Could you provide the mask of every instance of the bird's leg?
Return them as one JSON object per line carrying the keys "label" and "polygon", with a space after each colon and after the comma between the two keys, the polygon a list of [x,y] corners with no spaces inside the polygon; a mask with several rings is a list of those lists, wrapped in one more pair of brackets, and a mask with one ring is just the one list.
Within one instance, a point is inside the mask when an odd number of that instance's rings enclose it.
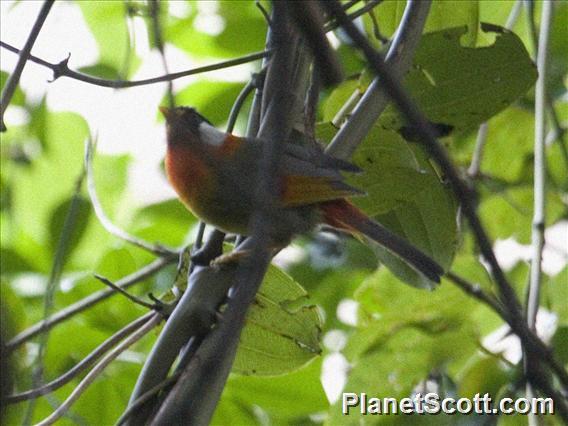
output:
{"label": "bird's leg", "polygon": [[205,266],[213,260],[214,261],[217,257],[222,256],[223,242],[226,235],[221,231],[215,229],[204,245],[194,253],[192,254],[191,259],[193,263],[198,265]]}
{"label": "bird's leg", "polygon": [[[217,257],[210,262],[210,266],[215,266],[219,267],[226,266],[231,266],[239,264],[243,260],[245,260],[253,254],[253,249],[246,243],[242,246],[247,245],[247,247],[238,247],[234,250],[228,253],[223,254]],[[270,244],[267,249],[271,252],[271,256],[273,256],[286,246],[285,245],[279,244]]]}
{"label": "bird's leg", "polygon": [[223,254],[217,257],[210,262],[210,266],[219,266],[217,267],[225,266],[229,266],[238,264],[239,262],[252,254],[252,250],[248,249],[237,249],[227,253]]}

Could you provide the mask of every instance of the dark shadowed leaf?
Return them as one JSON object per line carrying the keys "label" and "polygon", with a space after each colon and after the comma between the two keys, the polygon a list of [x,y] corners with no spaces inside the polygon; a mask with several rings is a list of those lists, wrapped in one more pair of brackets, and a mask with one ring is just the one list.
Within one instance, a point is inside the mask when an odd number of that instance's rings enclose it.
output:
{"label": "dark shadowed leaf", "polygon": [[[82,196],[77,196],[65,200],[56,207],[52,214],[49,230],[50,232],[50,245],[53,251],[58,247],[62,238],[66,237],[66,241],[63,242],[65,249],[66,256],[73,251],[80,241],[83,236],[88,224],[89,219],[91,215],[91,206],[89,201]],[[67,221],[68,229],[64,229]]]}
{"label": "dark shadowed leaf", "polygon": [[[453,28],[424,35],[416,52],[412,68],[405,79],[405,85],[421,109],[432,122],[450,125],[458,129],[466,129],[480,124],[506,107],[525,93],[536,81],[536,69],[520,39],[514,34],[496,26],[482,25],[482,31],[496,35],[495,43],[489,47],[471,48],[462,46],[460,39],[467,31],[466,27]],[[401,128],[403,122],[393,106],[389,106],[380,119],[379,124],[388,128]]]}

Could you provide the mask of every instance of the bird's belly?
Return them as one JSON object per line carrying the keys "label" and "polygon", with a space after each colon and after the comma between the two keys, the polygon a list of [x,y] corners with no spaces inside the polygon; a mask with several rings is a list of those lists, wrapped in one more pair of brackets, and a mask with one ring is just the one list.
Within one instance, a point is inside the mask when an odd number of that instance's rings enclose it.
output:
{"label": "bird's belly", "polygon": [[251,207],[245,205],[241,202],[226,199],[222,201],[210,196],[209,194],[199,194],[202,195],[189,200],[184,200],[184,204],[197,216],[207,223],[225,232],[244,235],[248,234],[248,228],[251,212]]}

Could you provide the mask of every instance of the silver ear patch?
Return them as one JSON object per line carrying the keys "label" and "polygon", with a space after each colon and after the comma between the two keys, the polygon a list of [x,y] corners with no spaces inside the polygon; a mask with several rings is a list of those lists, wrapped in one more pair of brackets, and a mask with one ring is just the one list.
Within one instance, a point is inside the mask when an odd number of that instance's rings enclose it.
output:
{"label": "silver ear patch", "polygon": [[215,146],[222,146],[224,142],[226,134],[220,131],[206,122],[205,121],[199,124],[199,130],[202,141],[210,145]]}

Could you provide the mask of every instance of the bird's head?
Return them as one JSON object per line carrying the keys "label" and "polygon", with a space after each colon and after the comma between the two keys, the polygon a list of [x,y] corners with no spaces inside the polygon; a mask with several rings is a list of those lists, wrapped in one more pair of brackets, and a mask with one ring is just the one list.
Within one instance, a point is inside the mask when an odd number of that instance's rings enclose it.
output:
{"label": "bird's head", "polygon": [[199,143],[206,143],[214,146],[222,144],[225,136],[225,134],[217,129],[204,117],[193,108],[184,106],[171,108],[160,106],[160,110],[166,119],[168,145]]}

